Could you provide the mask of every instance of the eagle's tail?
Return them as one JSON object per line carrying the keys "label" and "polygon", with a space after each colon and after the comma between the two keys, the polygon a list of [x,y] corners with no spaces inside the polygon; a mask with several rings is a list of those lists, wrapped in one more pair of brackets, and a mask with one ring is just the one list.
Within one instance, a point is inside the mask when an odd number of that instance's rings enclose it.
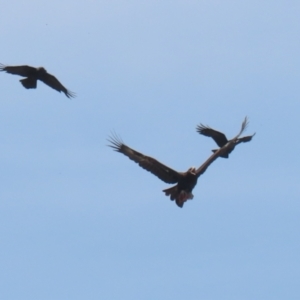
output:
{"label": "eagle's tail", "polygon": [[23,86],[27,89],[32,89],[37,87],[37,79],[33,77],[29,77],[27,78],[21,79],[20,81]]}
{"label": "eagle's tail", "polygon": [[166,196],[169,196],[170,194],[170,198],[172,201],[175,200],[178,195],[178,186],[176,185],[170,188],[162,190],[164,191],[162,192],[164,192]]}
{"label": "eagle's tail", "polygon": [[176,205],[182,208],[185,202],[190,199],[193,199],[193,195],[192,193],[188,193],[185,191],[184,190],[178,191],[178,186],[176,185],[172,187],[164,190],[163,191],[167,197],[168,196],[170,195],[170,198],[173,202],[175,199]]}

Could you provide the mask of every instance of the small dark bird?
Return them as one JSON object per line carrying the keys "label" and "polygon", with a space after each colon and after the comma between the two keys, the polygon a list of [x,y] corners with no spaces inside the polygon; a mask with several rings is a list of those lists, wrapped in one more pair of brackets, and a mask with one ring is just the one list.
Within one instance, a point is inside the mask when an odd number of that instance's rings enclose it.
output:
{"label": "small dark bird", "polygon": [[25,65],[19,66],[6,66],[0,63],[0,71],[5,71],[10,74],[19,75],[26,78],[20,80],[21,84],[27,89],[32,89],[37,87],[37,79],[43,82],[47,85],[59,92],[63,92],[68,98],[75,97],[75,93],[68,90],[60,83],[56,77],[50,74],[42,67],[36,68],[29,66]]}
{"label": "small dark bird", "polygon": [[182,207],[186,201],[193,198],[192,190],[196,186],[198,178],[203,174],[211,163],[228,151],[236,141],[245,128],[248,120],[246,118],[238,135],[217,151],[212,154],[197,170],[194,166],[190,168],[185,172],[178,172],[161,163],[155,159],[138,152],[124,144],[122,140],[114,134],[114,135],[107,140],[112,144],[108,145],[116,151],[122,153],[135,162],[139,164],[139,166],[156,176],[163,181],[170,184],[177,184],[170,188],[163,190],[166,196],[170,196],[170,200],[175,200],[177,206]]}
{"label": "small dark bird", "polygon": [[[221,154],[220,157],[227,158],[228,158],[230,153],[234,150],[235,146],[241,143],[249,142],[255,134],[255,133],[252,135],[239,138],[235,138],[230,140],[228,140],[224,134],[209,127],[201,124],[196,127],[197,132],[205,136],[210,137],[216,142],[219,147],[223,147],[225,145],[229,142],[235,140],[235,142],[231,143],[231,147],[228,147],[226,151]],[[245,129],[247,128],[248,122],[247,117],[246,117],[244,122],[246,122],[245,125]],[[213,149],[215,150],[211,150],[214,152],[218,151],[218,149]]]}

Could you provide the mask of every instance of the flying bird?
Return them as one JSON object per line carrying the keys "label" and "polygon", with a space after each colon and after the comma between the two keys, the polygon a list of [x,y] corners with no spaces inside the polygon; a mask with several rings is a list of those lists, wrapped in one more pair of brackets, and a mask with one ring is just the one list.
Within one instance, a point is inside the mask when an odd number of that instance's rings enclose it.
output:
{"label": "flying bird", "polygon": [[149,156],[147,156],[129,147],[114,133],[108,140],[111,144],[107,146],[112,147],[116,151],[122,153],[135,162],[139,164],[139,166],[156,176],[163,181],[170,184],[176,184],[176,185],[163,190],[166,196],[170,196],[171,200],[176,202],[177,206],[182,207],[186,201],[193,198],[192,190],[196,186],[198,178],[203,174],[211,163],[226,152],[236,141],[247,125],[247,119],[245,119],[238,135],[217,151],[212,154],[197,170],[194,166],[190,168],[185,172],[178,172],[155,159]]}
{"label": "flying bird", "polygon": [[[231,143],[231,147],[226,148],[228,149],[222,153],[219,157],[228,158],[230,153],[234,150],[235,146],[241,143],[243,143],[251,141],[253,136],[255,135],[255,133],[252,135],[239,138],[236,138],[229,140],[226,138],[225,134],[222,133],[202,124],[201,124],[196,127],[196,131],[201,134],[205,136],[210,137],[216,142],[219,147],[223,147],[225,145],[229,142],[235,140],[234,143]],[[245,129],[247,128],[248,122],[247,118],[246,116],[244,123],[245,121]],[[218,149],[213,149],[215,150],[211,150],[214,152],[218,151]]]}
{"label": "flying bird", "polygon": [[37,87],[37,79],[43,82],[47,85],[59,92],[63,92],[68,98],[75,97],[75,93],[68,90],[62,85],[56,77],[50,74],[42,67],[36,68],[29,66],[25,65],[19,66],[6,66],[0,63],[0,71],[5,71],[10,74],[19,75],[26,78],[20,80],[21,84],[27,89],[32,89]]}

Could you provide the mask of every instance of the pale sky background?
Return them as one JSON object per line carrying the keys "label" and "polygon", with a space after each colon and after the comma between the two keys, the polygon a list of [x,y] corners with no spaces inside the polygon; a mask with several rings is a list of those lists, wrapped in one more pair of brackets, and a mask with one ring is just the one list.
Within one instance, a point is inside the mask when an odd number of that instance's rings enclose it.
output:
{"label": "pale sky background", "polygon": [[[0,200],[0,298],[7,300],[61,300],[68,299],[153,300],[205,300],[300,299],[300,246],[299,161],[300,145],[298,141],[300,122],[300,1],[167,1],[27,0],[10,0],[1,2],[0,34],[1,42],[0,62],[7,65],[22,65],[43,66],[78,96],[72,100],[39,82],[37,90],[25,90],[19,82],[19,77],[0,72],[1,181]],[[179,171],[185,171],[192,166],[198,167],[207,159],[215,145],[214,140],[198,135],[195,130],[196,124],[203,123],[223,132],[230,138],[237,134],[246,114],[250,121],[246,134],[257,133],[250,143],[239,145],[229,158],[216,160],[200,178],[193,192],[195,197],[180,209],[161,192],[169,186],[122,155],[107,147],[107,139],[112,131],[116,131],[127,145]]]}

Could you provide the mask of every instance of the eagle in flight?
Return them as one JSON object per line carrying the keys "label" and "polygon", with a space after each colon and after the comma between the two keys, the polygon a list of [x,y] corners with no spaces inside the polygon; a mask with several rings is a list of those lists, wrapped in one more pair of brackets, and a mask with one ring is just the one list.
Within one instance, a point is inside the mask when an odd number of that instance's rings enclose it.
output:
{"label": "eagle in flight", "polygon": [[5,71],[10,74],[19,75],[26,78],[20,80],[21,84],[27,89],[32,89],[37,87],[37,79],[43,82],[47,85],[59,92],[63,92],[68,98],[75,97],[75,93],[68,90],[62,85],[56,77],[50,74],[42,67],[36,68],[29,66],[25,65],[19,66],[6,66],[0,63],[0,71]]}
{"label": "eagle in flight", "polygon": [[247,118],[245,118],[240,131],[237,136],[211,155],[197,170],[194,166],[190,168],[185,172],[178,172],[155,159],[149,156],[147,156],[129,147],[118,137],[114,134],[107,140],[111,143],[108,146],[112,147],[116,151],[125,155],[130,159],[139,164],[139,166],[156,176],[163,181],[169,184],[177,184],[169,188],[163,190],[166,196],[170,196],[171,200],[176,202],[177,206],[182,207],[186,201],[193,198],[192,190],[196,186],[198,178],[205,172],[209,165],[213,162],[220,156],[224,155],[235,143],[244,130],[247,124]]}
{"label": "eagle in flight", "polygon": [[[234,138],[230,140],[228,140],[224,134],[209,127],[202,124],[201,124],[196,127],[196,131],[200,134],[209,137],[213,138],[213,139],[219,147],[223,147],[225,145],[229,142],[235,141],[231,143],[231,147],[228,147],[226,151],[225,151],[219,156],[224,158],[228,158],[230,153],[234,150],[235,146],[241,143],[243,143],[251,141],[253,136],[255,135],[255,133],[252,135],[239,138]],[[247,118],[246,116],[244,123],[245,121],[245,129],[247,128],[248,122]],[[211,150],[214,152],[218,151],[218,149],[213,149],[215,150]]]}

